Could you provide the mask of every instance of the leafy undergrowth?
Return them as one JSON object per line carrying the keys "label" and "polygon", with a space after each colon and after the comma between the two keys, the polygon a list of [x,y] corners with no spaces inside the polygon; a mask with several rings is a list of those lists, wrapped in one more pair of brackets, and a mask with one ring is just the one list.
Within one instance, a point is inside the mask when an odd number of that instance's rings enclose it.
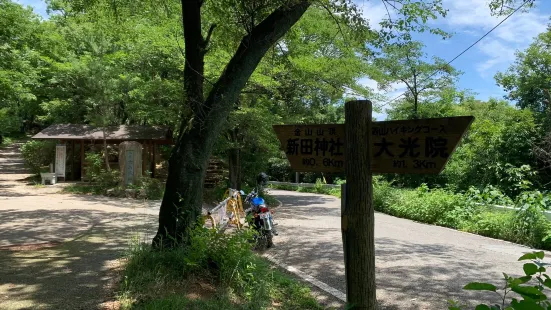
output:
{"label": "leafy undergrowth", "polygon": [[62,192],[73,194],[93,194],[98,195],[103,194],[103,191],[99,188],[93,185],[89,184],[72,184],[63,188]]}
{"label": "leafy undergrowth", "polygon": [[247,230],[230,234],[223,234],[216,231],[197,228],[192,231],[190,245],[170,250],[156,251],[145,245],[134,246],[129,252],[119,291],[119,300],[123,309],[252,309],[323,309],[310,293],[310,289],[276,269],[272,268],[268,262],[255,254],[249,241],[253,233]]}
{"label": "leafy undergrowth", "polygon": [[315,193],[320,194],[331,195],[336,197],[341,198],[341,188],[331,188],[324,186],[324,185],[319,178],[313,187],[306,187],[287,185],[280,185],[270,184],[270,188],[283,190],[287,190],[300,192]]}

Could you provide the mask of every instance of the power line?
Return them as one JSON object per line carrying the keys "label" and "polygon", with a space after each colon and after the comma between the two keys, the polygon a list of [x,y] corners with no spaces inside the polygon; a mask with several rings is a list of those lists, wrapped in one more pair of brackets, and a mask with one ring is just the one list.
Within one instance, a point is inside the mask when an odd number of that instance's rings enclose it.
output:
{"label": "power line", "polygon": [[[525,0],[521,5],[507,16],[495,26],[480,38],[447,63],[447,65],[451,64],[454,61],[460,57],[468,51],[486,37],[507,20],[514,14],[517,12],[528,3],[532,2],[532,0]],[[405,92],[400,95],[387,102],[381,106],[381,108],[393,102],[408,93],[406,92]],[[433,72],[430,76],[423,80],[421,83],[425,82],[438,73],[438,70]],[[421,91],[424,90],[423,88]]]}

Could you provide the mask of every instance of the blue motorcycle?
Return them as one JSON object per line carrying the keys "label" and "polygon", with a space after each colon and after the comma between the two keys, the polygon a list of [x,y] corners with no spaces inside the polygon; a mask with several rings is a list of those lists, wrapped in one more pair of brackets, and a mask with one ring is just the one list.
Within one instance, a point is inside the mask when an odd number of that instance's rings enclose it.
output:
{"label": "blue motorcycle", "polygon": [[273,236],[278,234],[274,228],[274,225],[272,213],[267,206],[264,199],[260,197],[255,189],[245,197],[245,202],[249,207],[245,211],[247,221],[250,227],[251,225],[257,232],[257,243],[261,242],[266,245],[266,248],[271,248],[273,245]]}

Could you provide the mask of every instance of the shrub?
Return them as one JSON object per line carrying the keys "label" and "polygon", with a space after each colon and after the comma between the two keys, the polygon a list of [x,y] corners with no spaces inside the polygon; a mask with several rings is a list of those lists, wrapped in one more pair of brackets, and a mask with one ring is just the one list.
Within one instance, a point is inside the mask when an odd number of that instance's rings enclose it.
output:
{"label": "shrub", "polygon": [[528,192],[520,195],[517,200],[516,204],[518,208],[515,220],[515,231],[518,231],[519,235],[519,242],[530,245],[535,247],[548,249],[551,248],[551,223],[545,216],[544,212],[547,206],[547,201],[541,193],[537,192]]}
{"label": "shrub", "polygon": [[[156,309],[155,306],[168,309],[252,309],[262,309],[271,307],[274,300],[280,301],[282,309],[321,309],[306,287],[299,284],[283,274],[270,268],[268,263],[253,253],[251,239],[253,232],[249,230],[242,230],[232,234],[226,234],[196,226],[190,233],[189,245],[169,250],[156,251],[145,245],[135,246],[128,254],[128,260],[123,276],[120,295],[123,308]],[[199,279],[217,287],[212,299],[191,301],[182,294],[187,284]]]}
{"label": "shrub", "polygon": [[25,162],[25,165],[29,168],[32,173],[37,174],[41,173],[41,167],[47,166],[52,162],[55,157],[55,143],[51,142],[31,140],[22,145],[21,152]]}
{"label": "shrub", "polygon": [[90,181],[97,181],[98,176],[102,173],[103,168],[104,164],[104,160],[102,156],[100,154],[96,153],[87,152],[85,155],[86,173],[86,178]]}
{"label": "shrub", "polygon": [[425,185],[414,190],[402,189],[400,190],[392,189],[388,183],[381,183],[383,184],[374,186],[374,203],[376,208],[381,211],[389,214],[431,224],[436,224],[453,227],[457,225],[447,214],[455,210],[457,206],[461,204],[461,197],[442,189],[435,189],[431,190]]}
{"label": "shrub", "polygon": [[[488,283],[472,282],[466,285],[463,290],[486,291],[499,294],[498,295],[495,303],[477,305],[475,309],[488,310],[500,310],[504,309],[519,310],[527,309],[536,310],[551,309],[551,303],[548,299],[547,295],[551,286],[551,281],[550,277],[547,273],[547,268],[549,264],[544,262],[545,252],[538,252],[526,253],[517,260],[522,261],[530,260],[531,262],[523,264],[523,269],[525,276],[515,278],[503,273],[504,279],[504,285],[503,287]],[[465,308],[457,302],[450,301],[450,305],[449,310],[460,310]],[[519,294],[511,299],[506,296],[512,292]]]}
{"label": "shrub", "polygon": [[511,211],[504,211],[486,210],[474,216],[468,221],[464,221],[460,229],[469,232],[478,234],[489,237],[516,242],[518,242],[517,234],[515,232],[515,212]]}
{"label": "shrub", "polygon": [[120,172],[116,170],[107,171],[104,167],[104,159],[102,155],[97,153],[86,153],[85,161],[87,166],[86,169],[86,177],[88,181],[95,183],[95,187],[93,192],[99,194],[104,194],[110,189],[118,189],[121,183],[121,179]]}
{"label": "shrub", "polygon": [[144,194],[145,198],[155,200],[161,199],[163,197],[165,184],[163,184],[160,180],[146,176],[145,176],[140,179],[139,184],[139,188],[140,192]]}

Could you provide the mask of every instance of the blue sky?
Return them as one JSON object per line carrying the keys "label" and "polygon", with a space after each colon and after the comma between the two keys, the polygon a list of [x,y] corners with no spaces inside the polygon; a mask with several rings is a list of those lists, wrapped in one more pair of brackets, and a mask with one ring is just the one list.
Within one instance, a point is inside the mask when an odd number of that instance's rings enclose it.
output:
{"label": "blue sky", "polygon": [[[465,73],[459,79],[459,87],[463,89],[470,89],[479,95],[475,96],[481,100],[486,100],[492,97],[497,98],[503,98],[504,92],[495,82],[494,75],[498,72],[506,70],[515,61],[515,51],[526,49],[536,35],[546,30],[551,14],[551,1],[545,0],[538,0],[535,8],[526,13],[517,12],[489,35],[462,56],[452,63],[455,68]],[[422,41],[426,46],[425,51],[429,57],[437,56],[446,60],[450,60],[481,37],[501,21],[505,17],[494,17],[490,15],[490,11],[487,4],[489,0],[443,0],[444,7],[449,9],[447,17],[436,21],[433,25],[455,34],[451,39],[445,40],[429,34],[418,35],[416,39]],[[380,1],[356,0],[357,4],[363,8],[364,17],[370,19],[374,25],[388,13]],[[398,84],[392,92],[386,94],[390,100],[405,91],[404,85]],[[363,82],[370,87],[376,88],[376,82],[364,78]],[[374,114],[381,121],[386,115],[384,112]]]}
{"label": "blue sky", "polygon": [[[518,12],[510,18],[493,32],[465,54],[452,63],[454,67],[465,73],[459,79],[459,88],[470,89],[476,93],[478,99],[486,100],[491,97],[502,98],[504,94],[503,90],[495,83],[494,77],[495,73],[506,70],[515,60],[515,51],[525,49],[538,34],[545,31],[551,15],[551,1],[545,0],[538,0],[535,8],[526,13]],[[423,34],[416,37],[426,45],[425,51],[429,57],[436,56],[449,61],[500,22],[505,17],[492,17],[487,4],[488,0],[443,0],[444,5],[449,11],[447,17],[436,21],[433,25],[455,34],[451,39],[445,40],[430,34]],[[388,13],[380,0],[355,0],[362,10],[365,17],[370,20],[370,24],[375,25]],[[46,6],[43,0],[16,0],[19,2],[33,7],[37,13],[46,16]],[[404,91],[403,85],[397,84],[394,90],[385,94],[390,100]],[[377,89],[376,83],[368,79],[361,79],[364,84]],[[380,120],[386,117],[385,112],[374,115]],[[383,100],[375,103],[383,103],[387,101]]]}

